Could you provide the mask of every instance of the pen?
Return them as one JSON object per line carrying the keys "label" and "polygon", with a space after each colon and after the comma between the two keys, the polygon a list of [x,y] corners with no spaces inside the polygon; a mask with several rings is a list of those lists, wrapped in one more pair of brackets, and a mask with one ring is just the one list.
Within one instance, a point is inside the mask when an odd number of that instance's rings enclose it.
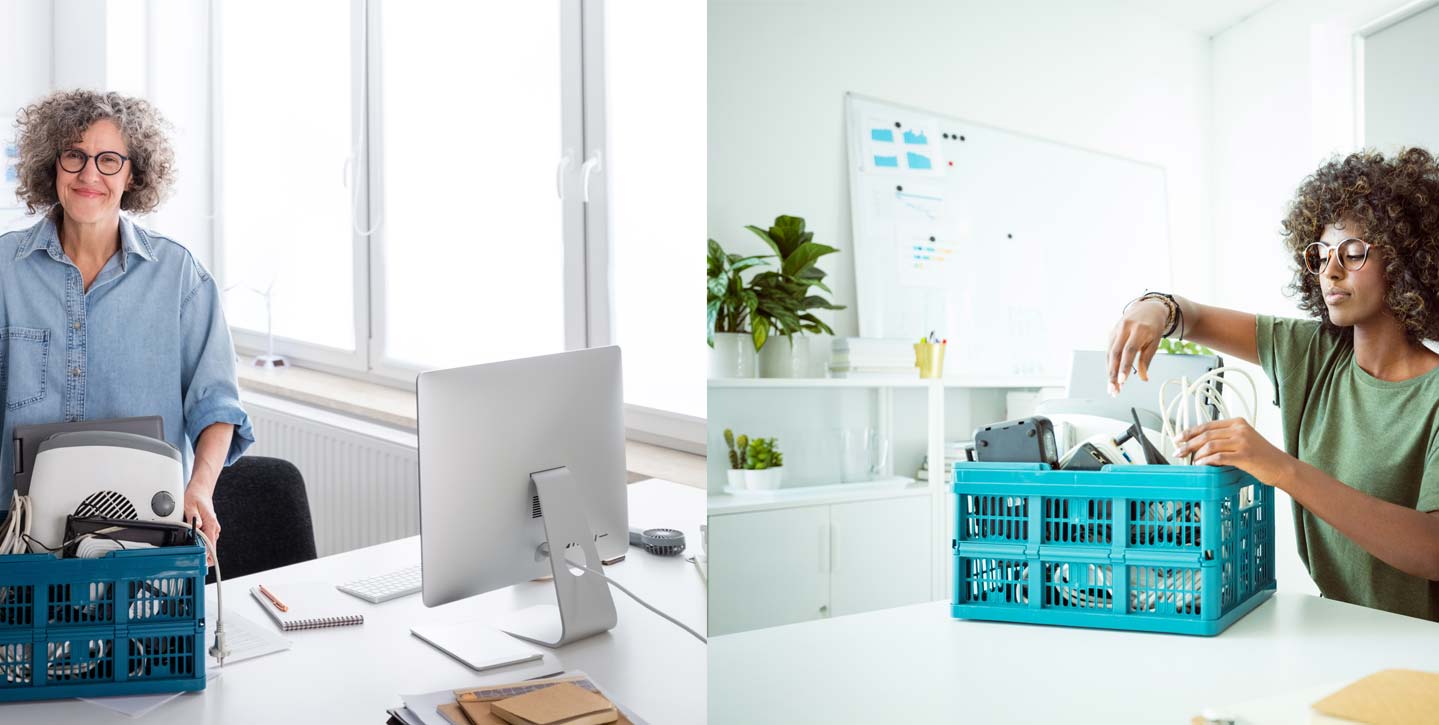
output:
{"label": "pen", "polygon": [[262,585],[259,585],[259,589],[281,612],[288,612],[288,606],[282,602],[271,592]]}

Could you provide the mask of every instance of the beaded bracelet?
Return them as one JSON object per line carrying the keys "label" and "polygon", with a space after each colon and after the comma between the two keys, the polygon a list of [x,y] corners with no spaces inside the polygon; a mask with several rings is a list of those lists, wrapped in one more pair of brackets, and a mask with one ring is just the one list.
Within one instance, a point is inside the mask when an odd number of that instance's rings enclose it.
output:
{"label": "beaded bracelet", "polygon": [[1172,295],[1162,292],[1148,291],[1126,305],[1126,309],[1135,302],[1151,299],[1159,300],[1164,303],[1167,309],[1167,315],[1165,323],[1166,330],[1160,335],[1166,339],[1177,330],[1181,331],[1178,339],[1183,339],[1184,326],[1182,308]]}

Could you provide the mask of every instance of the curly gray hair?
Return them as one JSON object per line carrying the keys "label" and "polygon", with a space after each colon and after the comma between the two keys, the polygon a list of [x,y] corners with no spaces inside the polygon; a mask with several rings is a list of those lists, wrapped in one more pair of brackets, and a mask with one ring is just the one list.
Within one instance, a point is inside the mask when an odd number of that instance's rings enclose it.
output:
{"label": "curly gray hair", "polygon": [[169,125],[152,105],[143,99],[127,97],[113,92],[71,90],[54,92],[20,110],[17,116],[18,176],[17,198],[24,202],[30,213],[48,212],[58,205],[56,162],[60,152],[80,141],[86,130],[97,121],[108,118],[118,126],[125,141],[131,172],[131,183],[121,198],[120,209],[143,214],[154,210],[167,195],[173,184],[176,165],[172,148],[165,132]]}

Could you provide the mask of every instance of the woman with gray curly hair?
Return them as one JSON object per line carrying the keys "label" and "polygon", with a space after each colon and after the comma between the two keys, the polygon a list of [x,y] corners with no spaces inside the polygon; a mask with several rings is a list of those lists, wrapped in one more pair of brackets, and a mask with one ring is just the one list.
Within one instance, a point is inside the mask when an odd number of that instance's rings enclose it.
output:
{"label": "woman with gray curly hair", "polygon": [[[142,214],[155,210],[173,184],[175,159],[159,113],[146,101],[113,93],[78,90],[52,93],[18,112],[18,196],[40,220],[29,228],[0,236],[0,396],[0,441],[9,441],[16,425],[155,415],[163,416],[166,441],[181,451],[187,483],[184,499],[184,518],[197,520],[213,542],[221,532],[211,501],[220,470],[235,461],[254,440],[249,418],[239,403],[233,349],[216,282],[184,246],[137,225],[121,211]],[[0,444],[0,502],[12,500],[14,449]]]}

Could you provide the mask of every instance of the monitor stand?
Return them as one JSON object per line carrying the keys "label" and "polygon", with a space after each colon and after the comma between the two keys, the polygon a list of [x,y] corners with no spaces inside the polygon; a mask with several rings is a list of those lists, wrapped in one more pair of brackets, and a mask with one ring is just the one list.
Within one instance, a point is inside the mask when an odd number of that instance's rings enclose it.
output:
{"label": "monitor stand", "polygon": [[537,489],[546,535],[547,548],[558,605],[537,605],[517,611],[500,624],[500,628],[513,636],[548,647],[558,647],[611,629],[618,623],[615,606],[606,581],[597,575],[569,566],[564,556],[569,549],[577,548],[583,553],[585,565],[597,571],[602,567],[595,542],[595,537],[584,513],[583,500],[567,467],[560,467],[534,473],[530,476]]}

